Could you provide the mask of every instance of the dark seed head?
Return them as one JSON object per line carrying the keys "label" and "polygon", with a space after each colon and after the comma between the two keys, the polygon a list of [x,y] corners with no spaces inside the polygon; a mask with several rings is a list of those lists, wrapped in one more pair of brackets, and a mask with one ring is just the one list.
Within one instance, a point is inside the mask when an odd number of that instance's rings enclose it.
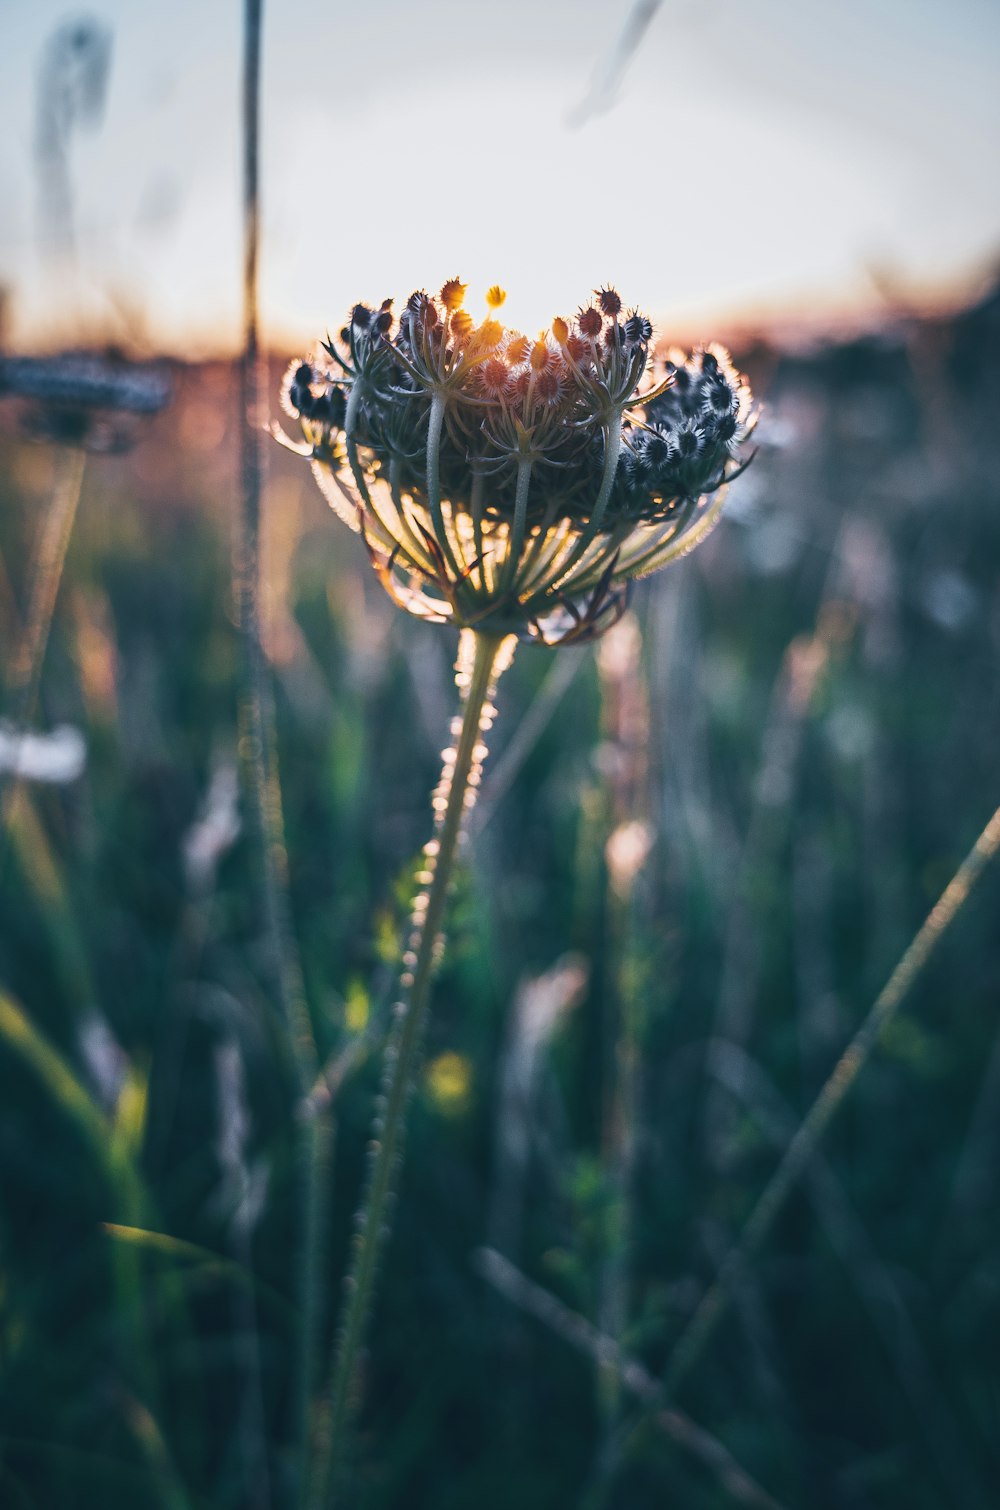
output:
{"label": "dark seed head", "polygon": [[624,332],[626,340],[632,344],[647,343],[652,337],[652,326],[648,318],[636,311],[631,311],[624,325]]}
{"label": "dark seed head", "polygon": [[578,323],[581,335],[589,339],[593,339],[600,335],[603,325],[600,312],[593,306],[581,312]]}
{"label": "dark seed head", "polygon": [[446,281],[440,291],[441,301],[446,311],[452,312],[462,308],[467,287],[457,278],[453,278]]}
{"label": "dark seed head", "polygon": [[610,287],[597,290],[596,294],[601,311],[606,317],[615,318],[620,313],[622,306],[622,301],[616,290]]}

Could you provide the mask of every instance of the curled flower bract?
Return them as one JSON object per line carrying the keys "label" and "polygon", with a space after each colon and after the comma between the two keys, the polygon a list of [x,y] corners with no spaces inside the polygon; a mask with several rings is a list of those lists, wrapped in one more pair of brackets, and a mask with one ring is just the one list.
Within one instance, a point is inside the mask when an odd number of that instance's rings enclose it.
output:
{"label": "curled flower bract", "polygon": [[309,457],[323,492],[341,517],[363,536],[372,563],[395,602],[424,618],[551,643],[599,633],[622,612],[629,582],[663,567],[705,537],[718,517],[724,485],[743,468],[739,449],[754,425],[750,392],[722,347],[713,345],[688,356],[674,350],[658,375],[652,368],[650,321],[636,309],[626,312],[615,289],[603,288],[571,319],[559,316],[532,341],[494,317],[504,297],[497,286],[487,294],[488,316],[477,322],[465,307],[465,285],[454,277],[435,299],[418,290],[394,321],[388,299],[377,310],[356,304],[338,340],[327,340],[312,359],[292,362],[282,386],[283,407],[300,422],[304,442],[292,447]]}

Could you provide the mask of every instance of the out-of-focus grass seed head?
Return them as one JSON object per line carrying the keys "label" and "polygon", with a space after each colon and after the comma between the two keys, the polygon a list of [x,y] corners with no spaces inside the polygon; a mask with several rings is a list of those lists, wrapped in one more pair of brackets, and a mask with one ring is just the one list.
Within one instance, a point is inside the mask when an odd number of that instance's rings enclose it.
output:
{"label": "out-of-focus grass seed head", "polygon": [[292,362],[282,383],[282,407],[301,424],[303,444],[279,438],[310,459],[319,484],[338,514],[363,536],[373,565],[395,602],[424,618],[552,643],[587,637],[607,628],[623,611],[628,584],[684,554],[709,532],[720,511],[724,484],[743,469],[739,450],[755,424],[749,388],[721,346],[671,356],[643,390],[651,365],[652,325],[638,310],[626,311],[616,290],[603,287],[573,318],[559,317],[533,340],[498,321],[504,291],[495,285],[486,294],[487,316],[478,323],[465,308],[466,286],[454,277],[433,297],[417,290],[395,321],[390,299],[377,308],[357,304],[337,339],[328,339],[311,359]]}

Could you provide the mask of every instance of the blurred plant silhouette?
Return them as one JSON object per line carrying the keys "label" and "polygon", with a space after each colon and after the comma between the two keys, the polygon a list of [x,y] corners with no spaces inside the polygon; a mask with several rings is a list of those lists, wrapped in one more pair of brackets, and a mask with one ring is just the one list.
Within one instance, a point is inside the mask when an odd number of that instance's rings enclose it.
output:
{"label": "blurred plant silhouette", "polygon": [[113,33],[97,18],[83,17],[59,25],[46,44],[38,71],[35,149],[38,174],[40,238],[44,253],[69,267],[76,266],[76,243],[70,155],[75,134],[94,129],[101,123],[110,72]]}

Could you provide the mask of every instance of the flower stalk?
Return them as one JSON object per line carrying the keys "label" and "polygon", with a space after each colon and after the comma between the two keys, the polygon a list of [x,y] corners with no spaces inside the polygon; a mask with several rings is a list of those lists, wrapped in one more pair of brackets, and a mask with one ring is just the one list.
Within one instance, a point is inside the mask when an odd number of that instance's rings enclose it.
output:
{"label": "flower stalk", "polygon": [[461,638],[455,677],[463,700],[461,713],[452,723],[456,743],[443,753],[441,777],[433,801],[435,820],[433,836],[425,847],[411,919],[412,929],[402,963],[404,971],[375,1119],[366,1190],[356,1221],[356,1230],[345,1287],[345,1313],[334,1353],[326,1420],[316,1456],[307,1504],[310,1510],[322,1510],[334,1503],[353,1407],[358,1360],[371,1307],[376,1271],[389,1228],[390,1206],[402,1148],[406,1114],[417,1068],[431,985],[442,954],[445,911],[461,839],[478,790],[486,749],[484,738],[494,718],[493,695],[497,679],[513,657],[514,637],[466,630]]}
{"label": "flower stalk", "polygon": [[498,286],[487,292],[488,316],[478,323],[465,307],[466,286],[455,277],[434,298],[417,289],[396,319],[390,298],[377,307],[357,303],[339,334],[286,370],[281,403],[302,430],[299,442],[275,430],[276,439],[309,461],[319,486],[340,519],[360,536],[377,579],[397,605],[426,621],[454,625],[462,634],[457,676],[464,703],[434,800],[435,828],[425,856],[373,1136],[367,1183],[349,1263],[344,1310],[304,1501],[307,1510],[330,1510],[342,1474],[358,1364],[387,1223],[454,864],[485,753],[482,736],[492,719],[491,690],[517,639],[551,645],[592,640],[622,617],[631,581],[683,555],[715,525],[726,485],[743,467],[738,454],[756,422],[749,390],[721,346],[674,353],[653,374],[652,325],[638,310],[625,311],[614,288],[601,288],[573,318],[557,317],[533,340],[495,318],[506,297]]}

